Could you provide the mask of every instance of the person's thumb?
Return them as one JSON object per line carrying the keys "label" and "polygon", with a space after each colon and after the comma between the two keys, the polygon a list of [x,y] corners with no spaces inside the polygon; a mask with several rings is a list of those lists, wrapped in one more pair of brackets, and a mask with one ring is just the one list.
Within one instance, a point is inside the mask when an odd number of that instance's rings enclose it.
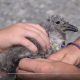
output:
{"label": "person's thumb", "polygon": [[61,61],[66,55],[67,54],[62,51],[57,51],[59,52],[53,53],[50,57],[49,55],[48,59],[57,61]]}

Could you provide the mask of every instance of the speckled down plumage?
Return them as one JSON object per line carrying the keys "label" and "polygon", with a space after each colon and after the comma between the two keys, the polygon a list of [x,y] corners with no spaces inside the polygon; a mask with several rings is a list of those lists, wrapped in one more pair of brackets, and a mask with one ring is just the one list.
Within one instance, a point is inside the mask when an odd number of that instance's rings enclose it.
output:
{"label": "speckled down plumage", "polygon": [[25,57],[30,58],[34,58],[32,59],[37,58],[46,58],[50,55],[54,53],[62,48],[62,46],[66,45],[66,31],[71,31],[76,32],[78,31],[77,27],[74,26],[65,21],[64,19],[59,16],[52,16],[50,17],[46,20],[40,24],[47,32],[49,37],[51,46],[46,52],[44,51],[43,50],[37,41],[31,38],[27,38],[30,40],[38,47],[38,52],[37,52],[34,54],[32,54],[34,53],[24,47],[20,45],[16,45],[11,47],[4,51],[2,52],[4,53],[0,54],[0,69],[3,70],[4,70],[9,73],[14,73],[18,64],[18,63],[20,59]]}

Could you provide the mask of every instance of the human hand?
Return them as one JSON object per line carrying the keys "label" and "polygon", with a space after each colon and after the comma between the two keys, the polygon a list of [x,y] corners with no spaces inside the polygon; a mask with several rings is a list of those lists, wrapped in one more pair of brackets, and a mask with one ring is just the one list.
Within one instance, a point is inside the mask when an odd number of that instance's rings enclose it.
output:
{"label": "human hand", "polygon": [[11,46],[14,45],[20,44],[20,45],[24,46],[30,50],[34,52],[37,51],[37,47],[29,40],[28,41],[27,36],[28,38],[32,38],[36,40],[37,40],[44,50],[46,50],[49,46],[49,41],[48,36],[46,32],[41,26],[37,24],[25,23],[19,23],[12,25],[6,28],[0,30],[0,49],[2,49],[2,50]]}
{"label": "human hand", "polygon": [[[62,49],[54,54],[51,55],[51,57],[50,55],[48,59],[50,59],[54,61],[55,59],[55,61],[59,61],[70,64],[76,65],[80,65],[80,49],[79,49],[73,45],[71,45],[67,46],[67,47]],[[80,38],[79,38],[75,41],[74,42],[74,43],[79,44],[80,44]]]}
{"label": "human hand", "polygon": [[[55,79],[56,76],[59,80],[61,80],[59,79],[64,80],[61,78],[72,77],[73,77],[73,75],[77,77],[78,76],[80,76],[80,70],[76,67],[72,65],[61,62],[51,60],[47,59],[33,59],[35,60],[31,59],[25,58],[21,60],[17,69],[17,77],[23,80],[28,80],[26,79],[34,80],[38,80],[36,79],[40,80],[44,80],[46,77],[46,80],[47,80],[48,77],[48,80],[52,79],[50,78]],[[35,74],[36,72],[38,74]],[[33,72],[34,74],[32,74]],[[41,73],[43,74],[40,74]]]}
{"label": "human hand", "polygon": [[[66,47],[67,48],[62,49],[58,52],[54,54],[53,54],[47,59],[37,59],[33,60],[29,59],[24,59],[20,61],[18,71],[17,69],[17,73],[22,73],[24,74],[18,75],[20,78],[25,78],[25,79],[29,77],[29,78],[33,76],[34,77],[35,75],[37,79],[38,77],[38,79],[42,77],[43,78],[47,77],[48,78],[49,76],[49,80],[50,80],[50,76],[52,76],[55,80],[56,75],[59,75],[58,78],[60,80],[60,79],[65,73],[69,76],[67,77],[71,77],[72,74],[72,76],[71,80],[72,78],[76,80],[73,76],[74,73],[75,75],[75,76],[80,78],[78,75],[79,74],[80,76],[80,69],[74,66],[75,65],[79,65],[80,63],[80,50],[74,46],[72,45],[70,45]],[[34,74],[30,76],[24,73],[49,73],[48,74],[43,76],[43,74],[41,75],[36,76],[36,74]],[[80,38],[76,40],[75,43],[79,44],[80,42]],[[53,73],[53,75],[49,74],[50,73]],[[65,75],[65,79],[67,78]]]}

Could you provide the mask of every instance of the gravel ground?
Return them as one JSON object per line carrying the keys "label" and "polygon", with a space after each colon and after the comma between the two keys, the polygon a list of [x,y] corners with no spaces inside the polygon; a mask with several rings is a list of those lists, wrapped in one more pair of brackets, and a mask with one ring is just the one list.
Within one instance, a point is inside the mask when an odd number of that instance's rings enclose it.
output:
{"label": "gravel ground", "polygon": [[[78,27],[79,29],[80,30],[80,0],[0,0],[0,25],[1,29],[3,27],[9,26],[7,25],[13,24],[17,22],[26,22],[39,23],[44,20],[49,16],[54,14],[55,15],[57,14],[62,16],[63,17],[72,24]],[[77,37],[80,36],[80,31],[78,33],[74,33],[73,35],[69,33],[68,33],[70,37],[69,41],[72,40],[73,40]]]}

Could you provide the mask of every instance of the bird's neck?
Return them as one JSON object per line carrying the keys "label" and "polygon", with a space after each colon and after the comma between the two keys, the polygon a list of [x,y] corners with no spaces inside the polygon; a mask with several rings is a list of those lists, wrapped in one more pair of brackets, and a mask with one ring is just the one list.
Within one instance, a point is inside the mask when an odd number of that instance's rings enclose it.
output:
{"label": "bird's neck", "polygon": [[65,40],[65,34],[63,34],[60,32],[56,30],[54,31],[49,33],[50,41],[51,45],[55,52],[56,51],[57,51],[61,49],[61,46]]}

